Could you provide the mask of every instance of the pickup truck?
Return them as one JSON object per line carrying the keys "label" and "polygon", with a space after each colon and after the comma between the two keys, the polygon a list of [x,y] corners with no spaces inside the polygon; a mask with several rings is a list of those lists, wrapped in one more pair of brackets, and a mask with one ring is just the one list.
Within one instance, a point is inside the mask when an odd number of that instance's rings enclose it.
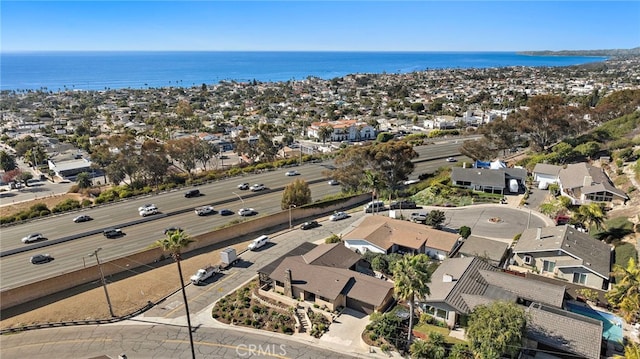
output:
{"label": "pickup truck", "polygon": [[220,266],[214,266],[210,265],[206,267],[198,270],[194,275],[190,277],[190,281],[195,285],[199,285],[203,283],[205,280],[214,275],[220,272],[221,269]]}

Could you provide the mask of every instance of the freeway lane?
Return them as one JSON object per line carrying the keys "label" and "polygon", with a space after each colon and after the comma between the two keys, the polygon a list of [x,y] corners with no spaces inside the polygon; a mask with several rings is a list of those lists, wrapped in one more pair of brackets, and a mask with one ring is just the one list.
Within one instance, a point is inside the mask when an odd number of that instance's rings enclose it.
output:
{"label": "freeway lane", "polygon": [[[204,196],[188,199],[184,198],[185,189],[163,194],[144,197],[99,207],[82,212],[95,217],[93,221],[75,224],[71,220],[79,213],[67,214],[2,229],[0,241],[2,251],[26,247],[32,250],[0,258],[2,290],[81,268],[87,259],[86,255],[99,247],[105,249],[100,256],[102,260],[114,259],[147,247],[162,236],[162,229],[175,225],[182,227],[193,235],[204,233],[233,219],[238,219],[237,215],[225,217],[214,215],[203,218],[196,216],[191,209],[207,204],[213,204],[216,209],[228,208],[235,211],[241,207],[252,207],[262,214],[280,211],[280,203],[283,186],[297,178],[309,181],[314,201],[326,195],[340,191],[340,186],[327,185],[325,173],[332,164],[327,161],[319,164],[307,164],[296,168],[302,175],[295,177],[285,177],[286,168],[258,174],[226,179],[199,187]],[[188,212],[172,216],[149,216],[149,222],[123,228],[126,236],[116,239],[106,239],[100,234],[92,235],[51,246],[46,243],[66,236],[77,235],[110,227],[119,227],[124,223],[140,220],[137,208],[144,203],[155,203],[164,214],[181,210]],[[451,166],[444,160],[449,156],[455,155],[460,144],[452,141],[440,144],[415,147],[420,156],[416,162],[416,168],[411,178],[417,178],[418,174],[432,172],[442,166]],[[275,192],[270,193],[241,191],[235,187],[242,182],[263,183]],[[49,240],[37,244],[25,245],[19,241],[27,233],[43,232]],[[38,266],[29,264],[29,257],[38,253],[49,253],[56,259],[52,262]],[[244,200],[244,206],[236,195]]]}
{"label": "freeway lane", "polygon": [[[230,221],[241,217],[237,215],[224,217],[217,214],[201,217],[197,216],[192,210],[185,213],[160,218],[133,226],[123,228],[124,236],[107,240],[101,233],[76,239],[71,241],[12,255],[2,258],[2,269],[0,276],[3,290],[82,268],[86,265],[94,265],[94,259],[86,257],[88,253],[92,253],[96,248],[101,247],[100,260],[105,261],[118,258],[146,248],[158,239],[162,239],[164,227],[179,226],[192,235],[196,235],[208,232]],[[261,214],[271,213],[280,211],[281,191],[274,191],[263,195],[244,199],[244,205],[256,209]],[[325,181],[310,186],[314,199],[319,199],[328,194],[340,192],[339,186],[329,186]],[[29,257],[37,253],[49,253],[56,259],[48,264],[34,265],[29,264]],[[237,211],[242,205],[241,201],[236,196],[234,200],[224,207]],[[244,217],[249,220],[255,217]]]}

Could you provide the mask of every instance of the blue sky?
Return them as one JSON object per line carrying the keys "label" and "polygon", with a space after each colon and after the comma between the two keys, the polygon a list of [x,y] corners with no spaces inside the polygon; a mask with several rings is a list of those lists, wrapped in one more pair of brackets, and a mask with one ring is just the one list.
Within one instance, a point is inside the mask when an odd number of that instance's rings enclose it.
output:
{"label": "blue sky", "polygon": [[275,51],[483,51],[558,50],[629,48],[640,46],[640,1],[615,2],[607,1],[331,1],[67,1],[1,0],[1,52],[77,50],[96,51],[124,50]]}

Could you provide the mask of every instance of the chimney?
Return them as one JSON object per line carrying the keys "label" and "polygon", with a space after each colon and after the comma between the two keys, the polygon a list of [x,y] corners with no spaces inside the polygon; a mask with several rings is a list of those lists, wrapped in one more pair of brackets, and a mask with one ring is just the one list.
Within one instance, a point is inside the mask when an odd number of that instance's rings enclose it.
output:
{"label": "chimney", "polygon": [[293,298],[292,285],[292,274],[290,269],[286,269],[285,271],[284,286],[284,295],[289,296],[287,297]]}
{"label": "chimney", "polygon": [[541,240],[541,227],[537,227],[539,228],[536,228],[536,240]]}
{"label": "chimney", "polygon": [[445,273],[443,276],[443,282],[446,283],[450,283],[454,280],[453,279],[452,275],[448,274]]}
{"label": "chimney", "polygon": [[591,186],[593,181],[591,176],[584,176],[583,183],[583,187]]}

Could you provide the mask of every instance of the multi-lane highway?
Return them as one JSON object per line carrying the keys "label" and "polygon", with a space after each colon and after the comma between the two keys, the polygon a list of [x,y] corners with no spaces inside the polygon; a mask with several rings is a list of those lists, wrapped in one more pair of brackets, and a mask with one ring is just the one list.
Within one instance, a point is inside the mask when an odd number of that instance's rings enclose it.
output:
{"label": "multi-lane highway", "polygon": [[[25,248],[30,250],[0,257],[2,290],[15,287],[82,268],[87,263],[87,255],[99,247],[103,248],[102,260],[115,259],[145,248],[163,236],[163,228],[179,226],[192,235],[205,233],[232,220],[242,218],[237,215],[222,217],[218,214],[200,217],[195,214],[193,208],[207,204],[213,205],[216,210],[227,208],[235,212],[242,207],[254,207],[261,214],[279,212],[283,187],[297,177],[309,182],[314,201],[340,191],[340,186],[327,185],[326,171],[332,167],[328,162],[304,165],[297,168],[301,176],[285,177],[286,168],[259,174],[227,179],[198,187],[204,195],[196,198],[184,198],[185,189],[163,194],[155,195],[102,206],[81,212],[91,216],[95,220],[82,223],[73,223],[72,219],[79,213],[66,214],[2,229],[0,240],[2,254]],[[459,143],[452,141],[439,144],[415,147],[420,156],[416,160],[416,168],[411,178],[415,178],[422,173],[432,172],[439,167],[450,165],[443,159],[458,154]],[[143,222],[129,226],[125,224],[142,220],[136,209],[146,203],[154,203],[163,213],[148,217]],[[50,253],[56,260],[42,265],[31,265],[28,258],[37,253]],[[41,232],[49,239],[43,242],[26,245],[19,241],[26,234]],[[262,192],[239,191],[236,186],[243,182],[264,184],[269,190]],[[118,238],[108,239],[97,231],[110,227],[122,228],[126,235]],[[92,232],[97,233],[57,244],[60,239],[72,236],[80,236]]]}

